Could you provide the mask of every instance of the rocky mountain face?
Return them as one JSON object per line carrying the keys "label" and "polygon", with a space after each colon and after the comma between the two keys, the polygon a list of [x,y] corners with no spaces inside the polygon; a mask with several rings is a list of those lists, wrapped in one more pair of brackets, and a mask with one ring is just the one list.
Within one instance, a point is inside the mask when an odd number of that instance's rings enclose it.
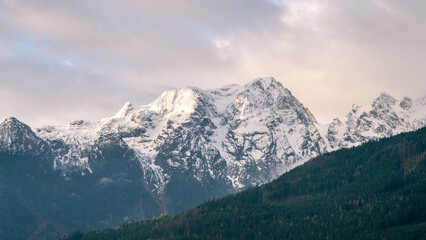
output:
{"label": "rocky mountain face", "polygon": [[131,219],[141,219],[150,216],[155,216],[165,211],[146,185],[143,172],[136,158],[122,140],[118,138],[98,139],[94,143],[92,151],[85,149],[83,154],[88,155],[86,162],[90,169],[81,171],[81,168],[71,164],[67,172],[55,164],[61,153],[72,151],[72,146],[68,145],[63,141],[53,140],[46,141],[37,136],[30,127],[14,118],[7,118],[0,126],[0,239],[56,239],[65,233],[72,230],[96,228],[117,225],[124,221]]}
{"label": "rocky mountain face", "polygon": [[[355,106],[343,120],[335,119],[327,126],[320,126],[313,115],[279,82],[272,78],[261,78],[242,86],[230,85],[219,89],[205,90],[194,87],[166,91],[152,103],[138,108],[128,103],[113,117],[94,122],[78,120],[64,126],[47,126],[34,130],[13,118],[8,119],[0,125],[0,164],[6,166],[0,174],[0,182],[13,178],[19,179],[19,170],[11,177],[7,169],[17,169],[15,161],[30,159],[48,164],[32,167],[50,176],[45,181],[53,185],[56,197],[52,196],[48,207],[38,211],[54,211],[50,216],[38,215],[33,210],[39,208],[27,202],[19,204],[29,210],[29,214],[45,224],[29,231],[43,232],[58,218],[55,214],[61,214],[63,221],[58,226],[55,222],[52,232],[61,232],[78,229],[111,226],[127,219],[139,219],[163,213],[173,214],[196,205],[208,199],[236,192],[242,189],[271,181],[281,174],[315,156],[341,148],[357,145],[369,140],[390,136],[401,132],[414,130],[426,125],[426,99],[412,100],[408,98],[398,101],[386,94],[382,94],[371,103],[363,106]],[[0,197],[7,194],[0,186]]]}
{"label": "rocky mountain face", "polygon": [[370,103],[362,106],[354,105],[351,111],[347,114],[343,120],[336,118],[329,124],[322,127],[322,134],[328,143],[330,150],[335,150],[359,145],[364,142],[392,136],[399,133],[404,132],[413,131],[426,125],[426,97],[414,100],[406,97],[399,101],[395,99],[387,93],[382,93]]}
{"label": "rocky mountain face", "polygon": [[8,154],[14,155],[27,154],[40,155],[46,153],[49,149],[48,144],[34,133],[30,127],[22,123],[15,118],[14,117],[10,117],[0,124],[0,151],[10,153]]}
{"label": "rocky mountain face", "polygon": [[150,188],[160,198],[176,188],[176,184],[191,180],[202,188],[206,185],[218,185],[218,191],[225,193],[234,192],[247,187],[264,183],[272,180],[299,162],[327,151],[328,146],[319,131],[317,122],[312,114],[280,83],[272,78],[256,80],[242,87],[234,85],[212,90],[203,90],[193,87],[166,91],[152,103],[137,109],[128,102],[114,117],[93,123],[82,121],[75,121],[66,126],[55,127],[47,126],[36,130],[37,135],[49,144],[55,156],[54,168],[62,171],[64,175],[77,171],[92,173],[90,162],[102,155],[98,146],[114,139],[120,142],[121,146],[129,148],[138,160],[145,175],[145,179]]}

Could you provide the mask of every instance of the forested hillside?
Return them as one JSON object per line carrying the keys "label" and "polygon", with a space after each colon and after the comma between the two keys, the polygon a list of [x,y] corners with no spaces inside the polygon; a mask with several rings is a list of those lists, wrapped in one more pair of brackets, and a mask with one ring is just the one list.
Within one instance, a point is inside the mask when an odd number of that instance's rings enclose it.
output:
{"label": "forested hillside", "polygon": [[417,131],[398,135],[390,138],[368,143],[356,148],[344,149],[317,157],[285,174],[271,183],[249,189],[243,192],[207,202],[194,209],[186,211],[176,216],[164,216],[135,223],[129,222],[113,229],[98,230],[85,233],[76,232],[64,238],[69,239],[328,239],[426,239],[426,127]]}

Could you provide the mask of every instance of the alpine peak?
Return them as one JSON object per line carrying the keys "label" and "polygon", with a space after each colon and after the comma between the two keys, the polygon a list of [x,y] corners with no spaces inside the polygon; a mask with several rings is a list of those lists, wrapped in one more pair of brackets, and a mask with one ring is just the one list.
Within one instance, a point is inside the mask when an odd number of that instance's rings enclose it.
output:
{"label": "alpine peak", "polygon": [[384,102],[390,105],[394,105],[397,100],[394,98],[389,94],[385,92],[382,92],[375,100],[373,103],[377,103]]}
{"label": "alpine peak", "polygon": [[117,118],[123,118],[127,116],[132,112],[133,112],[134,108],[134,107],[130,102],[126,102],[125,104],[114,117]]}
{"label": "alpine peak", "polygon": [[19,131],[19,129],[27,129],[31,130],[30,127],[18,120],[17,118],[13,117],[8,117],[10,118],[6,118],[0,125],[0,129],[8,129],[11,131]]}
{"label": "alpine peak", "polygon": [[258,78],[247,84],[245,86],[246,89],[254,88],[256,89],[260,89],[264,91],[270,91],[274,89],[285,89],[281,83],[276,80],[272,77],[266,77],[264,78]]}
{"label": "alpine peak", "polygon": [[198,96],[194,88],[189,87],[173,90],[167,90],[160,95],[154,102],[148,105],[150,110],[156,112],[160,115],[169,114],[178,115],[185,114],[189,114],[193,113],[198,101],[197,102]]}
{"label": "alpine peak", "polygon": [[14,117],[9,117],[5,119],[2,124],[21,124],[21,122],[17,119]]}
{"label": "alpine peak", "polygon": [[32,130],[29,126],[21,122],[14,117],[8,117],[4,122],[0,124],[0,151],[4,151],[10,154],[21,154],[27,152],[37,153],[40,151],[46,151],[47,147],[43,140],[40,139]]}

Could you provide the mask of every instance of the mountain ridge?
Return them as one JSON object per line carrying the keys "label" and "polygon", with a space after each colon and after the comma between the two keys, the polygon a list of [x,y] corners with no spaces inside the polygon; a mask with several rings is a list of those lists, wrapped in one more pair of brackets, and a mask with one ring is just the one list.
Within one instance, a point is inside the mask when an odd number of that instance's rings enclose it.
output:
{"label": "mountain ridge", "polygon": [[339,150],[314,158],[302,166],[295,168],[269,183],[218,199],[212,199],[194,208],[173,216],[162,216],[137,222],[125,222],[114,228],[85,232],[75,232],[61,238],[78,240],[113,239],[424,239],[426,235],[426,209],[424,203],[426,199],[425,189],[426,171],[426,127],[413,132],[402,133],[392,137],[369,142],[353,148]]}
{"label": "mountain ridge", "polygon": [[[370,103],[362,105],[354,105],[352,109],[342,120],[336,118],[330,123],[321,126],[310,111],[293,96],[291,92],[278,81],[271,77],[256,79],[242,86],[234,84],[215,89],[203,90],[196,87],[188,87],[172,90],[167,90],[151,103],[138,108],[128,102],[112,117],[93,122],[78,120],[62,126],[46,126],[35,129],[33,136],[48,144],[55,158],[54,168],[63,171],[64,175],[77,171],[91,173],[89,159],[97,156],[96,142],[117,137],[135,153],[153,191],[161,195],[170,179],[170,174],[177,169],[182,172],[194,168],[192,174],[196,180],[202,182],[211,179],[224,182],[227,187],[237,191],[246,187],[265,183],[314,156],[341,148],[355,146],[367,141],[390,136],[400,132],[418,129],[426,124],[426,98],[413,100],[407,97],[398,101],[388,94],[383,92]],[[214,170],[214,165],[225,168],[227,173],[224,175]],[[191,155],[198,156],[194,160]]]}
{"label": "mountain ridge", "polygon": [[[394,135],[400,132],[411,131],[424,126],[426,122],[426,98],[413,100],[406,98],[399,101],[384,93],[368,104],[354,107],[345,118],[333,120],[329,125],[319,125],[313,114],[286,88],[278,81],[272,78],[260,78],[243,86],[229,85],[221,88],[204,90],[194,87],[166,91],[150,104],[138,108],[127,102],[114,116],[94,122],[79,120],[60,126],[46,126],[34,129],[12,118],[0,124],[0,167],[6,169],[0,180],[9,182],[8,178],[18,180],[19,189],[27,189],[32,184],[20,179],[20,174],[26,174],[41,182],[33,188],[45,194],[45,186],[55,189],[47,202],[35,207],[25,194],[14,190],[16,183],[11,184],[5,194],[0,191],[0,198],[12,206],[16,204],[16,209],[37,209],[45,214],[42,220],[35,221],[36,228],[56,234],[78,229],[113,226],[128,219],[141,219],[164,213],[175,214],[195,206],[207,200],[235,193],[246,188],[270,182],[282,174],[314,157],[334,150],[356,146],[364,142]],[[35,160],[41,163],[34,167],[32,162],[12,162],[18,159]],[[53,219],[62,212],[62,220],[52,226]],[[22,212],[25,217],[33,218],[33,211]],[[30,223],[22,233],[35,231]],[[8,199],[14,194],[25,202]],[[31,171],[41,172],[33,176]],[[43,228],[36,222],[43,222]],[[24,169],[22,173],[15,170]]]}

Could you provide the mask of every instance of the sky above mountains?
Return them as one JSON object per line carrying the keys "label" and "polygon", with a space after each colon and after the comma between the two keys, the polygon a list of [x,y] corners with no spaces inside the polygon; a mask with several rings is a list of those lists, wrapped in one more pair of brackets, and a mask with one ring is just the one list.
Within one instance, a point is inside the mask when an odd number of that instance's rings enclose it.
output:
{"label": "sky above mountains", "polygon": [[138,106],[150,103],[165,90],[188,86],[195,86],[206,89],[219,87],[231,83],[244,84],[258,77],[273,76],[292,92],[322,122],[326,122],[337,116],[342,116],[350,110],[352,103],[365,103],[384,91],[399,99],[404,96],[421,97],[426,94],[426,14],[426,1],[414,0],[401,1],[395,0],[349,1],[327,0],[322,1],[304,0],[270,0],[198,1],[194,0],[158,1],[99,1],[0,0],[0,119],[13,116],[33,126],[45,124],[62,124],[77,119],[95,120],[114,115],[127,100]]}

